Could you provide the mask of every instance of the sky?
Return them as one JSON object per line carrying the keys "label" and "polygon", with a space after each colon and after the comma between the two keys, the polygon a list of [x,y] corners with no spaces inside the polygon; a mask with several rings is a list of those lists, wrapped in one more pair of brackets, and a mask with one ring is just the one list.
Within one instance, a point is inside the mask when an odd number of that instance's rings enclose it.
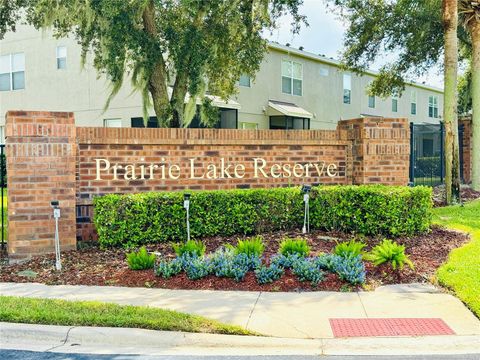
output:
{"label": "sky", "polygon": [[[307,16],[308,27],[302,26],[299,34],[292,34],[291,29],[291,17],[285,16],[279,20],[279,27],[271,33],[266,34],[268,39],[283,44],[290,43],[290,45],[296,48],[303,46],[305,51],[330,57],[340,59],[343,46],[343,36],[347,26],[334,14],[326,6],[323,0],[305,0],[300,12]],[[433,69],[428,75],[413,80],[420,82],[425,81],[426,84],[438,87],[443,88],[443,75],[439,73],[439,69]],[[372,66],[372,70],[377,70],[381,62],[376,63],[378,64]]]}

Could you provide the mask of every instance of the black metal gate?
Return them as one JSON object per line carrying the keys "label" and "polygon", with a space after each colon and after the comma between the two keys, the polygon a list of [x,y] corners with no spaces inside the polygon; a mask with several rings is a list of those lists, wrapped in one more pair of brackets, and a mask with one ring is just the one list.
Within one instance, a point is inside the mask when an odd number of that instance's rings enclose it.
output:
{"label": "black metal gate", "polygon": [[7,188],[6,165],[5,144],[0,144],[0,170],[1,200],[1,249],[3,253],[6,249],[7,233]]}
{"label": "black metal gate", "polygon": [[[410,141],[411,150],[410,161],[410,184],[415,185],[437,186],[444,183],[445,172],[444,167],[444,142],[445,130],[443,124],[418,124],[410,123],[411,136]],[[463,124],[458,129],[459,135],[460,163],[460,174],[463,181]]]}

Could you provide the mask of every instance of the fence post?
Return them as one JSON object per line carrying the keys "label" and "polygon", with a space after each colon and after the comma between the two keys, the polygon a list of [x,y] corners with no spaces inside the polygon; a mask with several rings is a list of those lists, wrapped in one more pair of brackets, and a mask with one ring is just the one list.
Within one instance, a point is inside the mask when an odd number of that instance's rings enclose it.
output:
{"label": "fence post", "polygon": [[410,185],[414,186],[415,182],[415,173],[414,168],[415,160],[414,156],[415,152],[414,141],[414,134],[415,136],[414,129],[414,124],[412,121],[410,124],[410,158],[409,175]]}

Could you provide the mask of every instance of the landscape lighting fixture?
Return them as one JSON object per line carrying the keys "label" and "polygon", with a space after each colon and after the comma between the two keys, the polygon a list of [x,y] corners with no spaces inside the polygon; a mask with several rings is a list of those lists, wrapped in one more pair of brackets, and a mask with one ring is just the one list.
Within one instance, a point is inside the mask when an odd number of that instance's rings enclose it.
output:
{"label": "landscape lighting fixture", "polygon": [[302,230],[302,233],[307,233],[310,231],[309,216],[309,194],[311,190],[312,186],[310,185],[306,185],[304,184],[301,189],[304,195],[303,199],[304,201],[305,207],[304,218],[304,222]]}
{"label": "landscape lighting fixture", "polygon": [[189,242],[190,238],[190,232],[189,213],[189,209],[191,193],[184,193],[183,199],[184,201],[183,206],[186,211],[186,217],[187,235],[187,239]]}
{"label": "landscape lighting fixture", "polygon": [[305,183],[302,187],[302,192],[308,194],[311,190],[312,186],[310,185],[305,185]]}
{"label": "landscape lighting fixture", "polygon": [[55,220],[55,242],[54,240],[55,246],[56,261],[55,266],[57,271],[60,271],[62,267],[61,265],[60,250],[59,234],[58,223],[60,216],[60,212],[59,201],[55,200],[50,202],[53,209],[53,216]]}

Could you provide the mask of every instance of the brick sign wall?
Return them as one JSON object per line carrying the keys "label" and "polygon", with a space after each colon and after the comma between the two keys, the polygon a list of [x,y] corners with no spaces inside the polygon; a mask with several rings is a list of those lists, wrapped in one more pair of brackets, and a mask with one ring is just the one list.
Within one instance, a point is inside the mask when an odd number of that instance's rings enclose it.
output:
{"label": "brick sign wall", "polygon": [[[354,184],[377,183],[406,185],[408,181],[409,153],[409,128],[407,119],[365,118],[340,122],[336,131],[323,130],[299,131],[196,129],[75,128],[71,113],[8,112],[7,117],[7,164],[9,189],[9,252],[18,254],[18,258],[53,251],[52,217],[49,200],[59,200],[64,216],[62,220],[62,246],[72,247],[76,244],[73,229],[77,227],[76,238],[82,240],[95,239],[95,232],[91,223],[93,196],[111,193],[240,188],[257,188],[317,183],[326,184]],[[27,158],[20,150],[31,144],[61,144],[53,154],[44,150],[29,152]],[[37,215],[43,216],[41,224],[29,227]],[[22,207],[22,217],[16,216]],[[49,127],[37,125],[43,122]]]}

